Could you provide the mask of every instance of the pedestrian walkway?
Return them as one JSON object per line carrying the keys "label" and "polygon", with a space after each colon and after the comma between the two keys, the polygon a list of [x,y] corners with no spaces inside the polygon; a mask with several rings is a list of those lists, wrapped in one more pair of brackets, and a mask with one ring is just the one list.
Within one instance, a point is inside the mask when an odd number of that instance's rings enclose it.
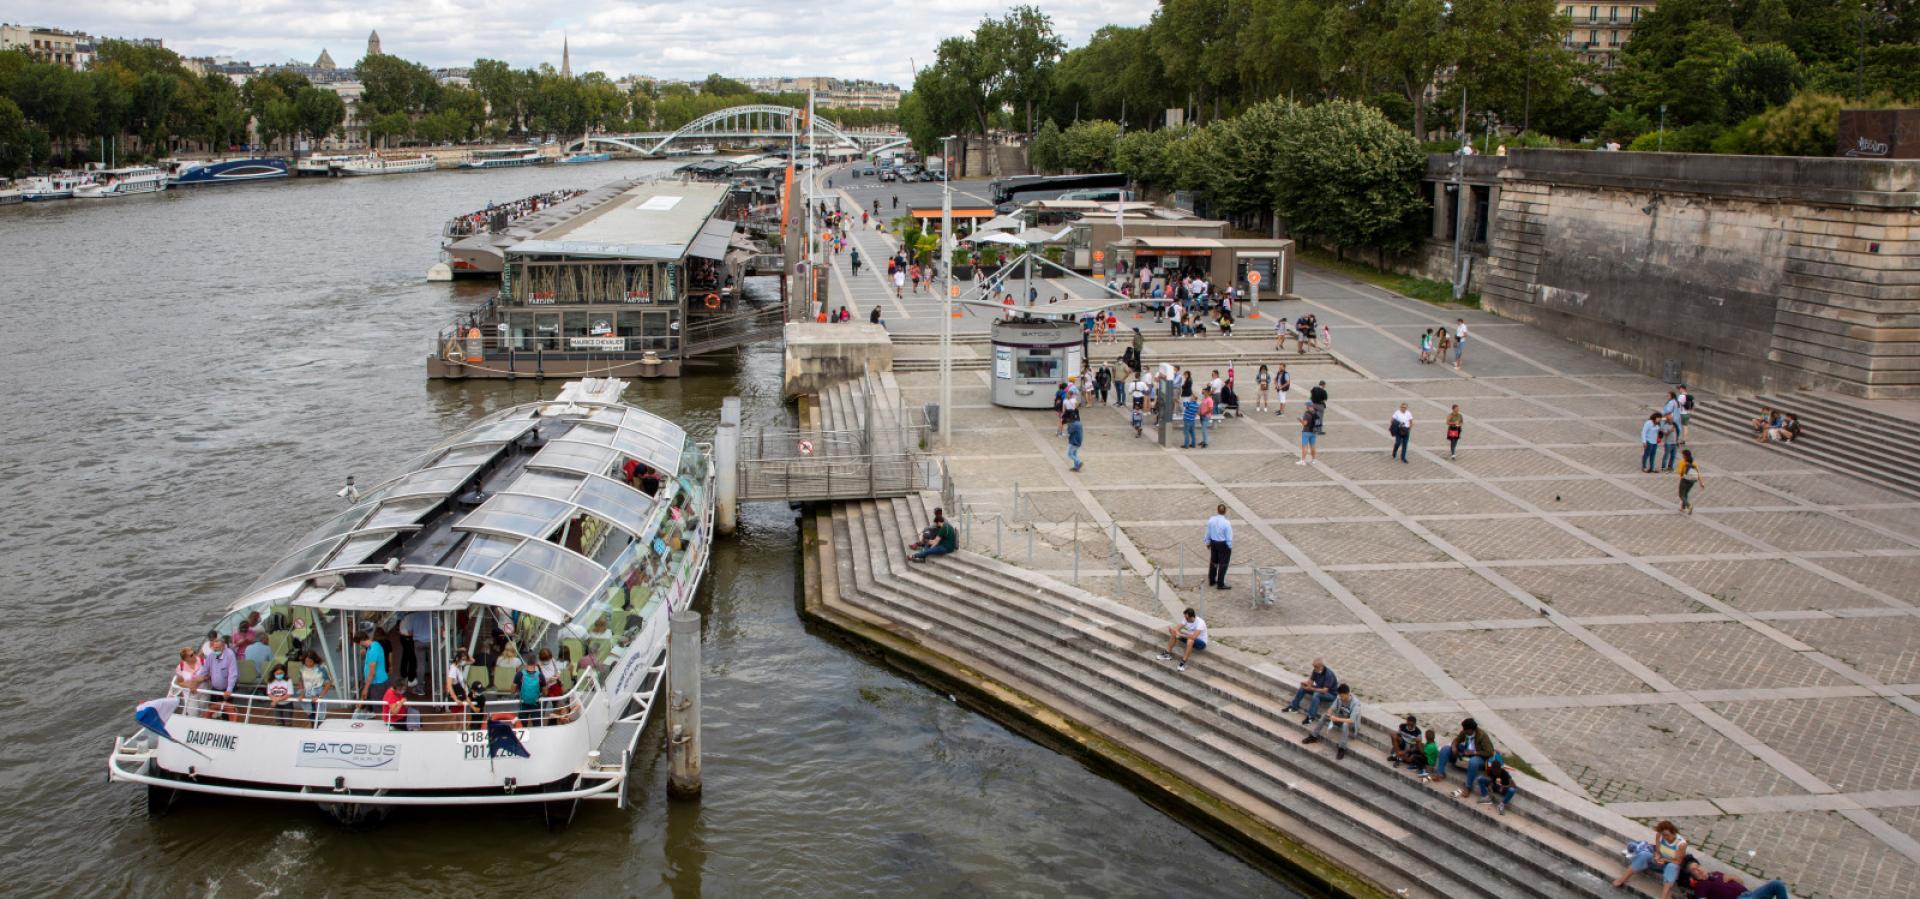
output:
{"label": "pedestrian walkway", "polygon": [[[1920,619],[1912,584],[1920,582],[1920,502],[1722,433],[1695,433],[1690,444],[1706,475],[1693,517],[1677,515],[1674,476],[1639,474],[1637,425],[1666,395],[1667,386],[1541,333],[1478,313],[1438,308],[1333,276],[1303,270],[1295,279],[1300,302],[1338,330],[1337,354],[1352,366],[1295,365],[1297,384],[1326,379],[1332,398],[1318,466],[1297,466],[1299,426],[1275,415],[1230,420],[1214,430],[1207,450],[1166,449],[1134,434],[1115,407],[1085,409],[1085,470],[1070,474],[1050,414],[991,407],[985,372],[964,372],[957,385],[950,467],[975,523],[1003,516],[1002,529],[972,526],[967,548],[1081,587],[1161,622],[1189,604],[1201,609],[1221,644],[1296,674],[1323,656],[1381,718],[1409,711],[1444,727],[1471,714],[1533,775],[1624,826],[1670,817],[1695,846],[1761,879],[1783,877],[1800,897],[1905,897],[1920,877]],[[1229,592],[1200,589],[1207,562],[1198,535],[1216,503],[1226,503],[1237,530]],[[1462,373],[1415,360],[1419,331],[1465,317],[1473,335]],[[1389,460],[1385,422],[1402,401],[1414,412],[1411,461]],[[1274,570],[1281,600],[1268,609],[1252,603],[1252,566]],[[1467,420],[1458,458],[1449,458],[1441,421],[1456,402]],[[935,375],[899,375],[909,402],[934,399]],[[1239,363],[1244,408],[1251,369],[1274,357]]]}

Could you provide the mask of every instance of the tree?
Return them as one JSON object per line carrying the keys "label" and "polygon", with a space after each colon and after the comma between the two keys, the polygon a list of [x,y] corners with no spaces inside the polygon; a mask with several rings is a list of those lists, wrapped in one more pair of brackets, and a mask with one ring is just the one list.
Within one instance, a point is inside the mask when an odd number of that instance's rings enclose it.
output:
{"label": "tree", "polygon": [[1173,146],[1187,135],[1189,130],[1181,127],[1155,130],[1136,130],[1125,133],[1115,142],[1113,164],[1115,169],[1128,175],[1135,185],[1143,189],[1168,189],[1174,186],[1176,177],[1170,154]]}
{"label": "tree", "polygon": [[1029,147],[1029,162],[1032,169],[1037,172],[1058,172],[1062,170],[1062,132],[1052,119],[1048,119],[1040,127]]}
{"label": "tree", "polygon": [[302,89],[312,89],[306,78],[296,73],[283,70],[274,70],[254,77],[246,83],[243,93],[247,107],[253,117],[256,131],[262,144],[271,146],[283,139],[301,133],[301,121],[295,98]]}
{"label": "tree", "polygon": [[13,177],[36,161],[29,157],[32,141],[29,136],[31,129],[21,108],[7,97],[0,96],[0,176]]}
{"label": "tree", "polygon": [[1426,92],[1441,70],[1460,59],[1460,36],[1451,21],[1447,0],[1392,0],[1371,5],[1377,20],[1371,23],[1370,56],[1383,71],[1390,72],[1396,88],[1413,108],[1413,133],[1422,139],[1426,136],[1424,101]]}
{"label": "tree", "polygon": [[[293,99],[298,132],[312,142],[318,142],[344,122],[346,114],[344,102],[336,92],[327,88],[308,86],[295,91]],[[404,117],[405,113],[393,113]]]}
{"label": "tree", "polygon": [[1070,172],[1091,173],[1112,171],[1114,148],[1121,131],[1118,123],[1105,120],[1092,120],[1075,123],[1061,133],[1059,143],[1059,166]]}
{"label": "tree", "polygon": [[710,75],[701,83],[699,91],[702,95],[710,96],[729,97],[750,96],[754,94],[753,89],[742,82],[715,73]]}
{"label": "tree", "polygon": [[490,119],[504,123],[509,131],[518,131],[521,127],[524,105],[524,86],[526,79],[503,61],[481,58],[475,62],[470,71],[470,82],[486,102]]}
{"label": "tree", "polygon": [[1770,43],[1743,48],[1723,77],[1721,88],[1725,103],[1727,120],[1742,120],[1789,101],[1805,84],[1806,76],[1797,58],[1784,44]]}
{"label": "tree", "polygon": [[1290,117],[1278,140],[1274,190],[1276,204],[1294,231],[1331,242],[1337,247],[1373,246],[1385,252],[1404,252],[1413,246],[1426,205],[1418,190],[1427,159],[1415,139],[1365,104],[1336,100],[1309,107]]}
{"label": "tree", "polygon": [[439,87],[431,71],[422,66],[388,54],[379,54],[364,58],[358,63],[357,74],[364,87],[360,107],[373,117],[400,112],[410,117],[424,114],[433,107]]}
{"label": "tree", "polygon": [[1036,108],[1043,103],[1050,88],[1050,74],[1065,51],[1065,42],[1055,32],[1050,18],[1035,7],[1024,5],[1014,8],[998,20],[984,20],[976,33],[976,41],[983,44],[1003,74],[1006,98],[1016,109],[1024,111],[1024,133],[1034,133]]}
{"label": "tree", "polygon": [[1457,0],[1452,4],[1459,49],[1456,81],[1466,89],[1472,106],[1495,113],[1501,120],[1531,128],[1533,109],[1566,102],[1572,93],[1589,90],[1579,82],[1586,75],[1572,51],[1562,46],[1562,38],[1570,26],[1556,0]]}

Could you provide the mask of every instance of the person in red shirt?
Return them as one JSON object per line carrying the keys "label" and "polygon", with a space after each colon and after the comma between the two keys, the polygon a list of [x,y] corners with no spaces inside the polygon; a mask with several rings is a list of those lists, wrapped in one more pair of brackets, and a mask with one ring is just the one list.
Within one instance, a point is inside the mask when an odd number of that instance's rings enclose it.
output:
{"label": "person in red shirt", "polygon": [[390,683],[383,697],[382,719],[392,729],[403,728],[410,731],[416,731],[421,728],[418,710],[410,707],[403,692]]}
{"label": "person in red shirt", "polygon": [[1696,899],[1790,899],[1786,886],[1780,879],[1771,880],[1750,891],[1739,879],[1718,872],[1708,873],[1696,861],[1688,860],[1682,878]]}

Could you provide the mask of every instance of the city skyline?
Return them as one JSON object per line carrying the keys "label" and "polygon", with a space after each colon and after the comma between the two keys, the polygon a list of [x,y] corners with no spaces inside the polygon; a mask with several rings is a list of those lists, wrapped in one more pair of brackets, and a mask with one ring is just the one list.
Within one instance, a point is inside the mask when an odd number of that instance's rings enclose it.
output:
{"label": "city skyline", "polygon": [[[487,0],[433,0],[420,11],[395,14],[370,3],[335,0],[304,4],[270,0],[244,5],[234,0],[172,0],[163,4],[117,4],[88,0],[66,3],[26,0],[7,13],[10,22],[108,36],[157,38],[183,57],[222,57],[263,65],[314,60],[325,49],[344,67],[358,62],[369,31],[381,33],[384,52],[432,67],[465,66],[480,58],[501,59],[516,67],[560,66],[563,41],[569,47],[575,73],[601,71],[613,78],[639,74],[669,80],[697,80],[716,72],[730,77],[821,76],[890,82],[907,89],[913,80],[913,63],[929,64],[940,39],[969,32],[983,15],[1000,13],[1003,7],[940,1],[908,8],[877,8],[853,17],[826,3],[775,4],[769,0],[729,0],[697,10],[666,4],[619,5],[598,0],[559,9]],[[1047,8],[1070,45],[1083,44],[1094,29],[1107,24],[1145,22],[1157,5],[1151,0],[1072,0]],[[778,42],[786,42],[782,52],[760,52]]]}

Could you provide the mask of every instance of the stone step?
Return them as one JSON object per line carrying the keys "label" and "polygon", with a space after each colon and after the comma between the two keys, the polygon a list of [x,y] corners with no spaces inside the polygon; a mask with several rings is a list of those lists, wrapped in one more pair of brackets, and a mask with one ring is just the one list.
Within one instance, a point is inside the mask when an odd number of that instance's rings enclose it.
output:
{"label": "stone step", "polygon": [[[1049,580],[970,553],[961,553],[890,575],[943,580],[958,600],[970,602],[990,614],[1009,608],[1036,608],[1041,615],[1049,615],[1090,642],[1082,650],[1098,654],[1110,665],[1133,665],[1164,647],[1164,639],[1155,632],[1159,622],[1143,627],[1138,618],[1097,613],[1087,600],[1100,600],[1092,595],[1070,596],[1066,585],[1036,583]],[[1291,681],[1253,671],[1250,664],[1271,665],[1217,644],[1208,651],[1228,664],[1206,664],[1177,676],[1153,669],[1183,687],[1193,685],[1213,695],[1202,702],[1218,713],[1244,716],[1270,740],[1283,741],[1297,738],[1301,731],[1283,717],[1281,697],[1291,696]],[[1591,823],[1564,815],[1555,804],[1526,802],[1512,810],[1539,831],[1531,835],[1566,859],[1588,867],[1612,863],[1610,835],[1597,846]],[[895,518],[904,522],[905,533],[917,533],[927,519],[921,497],[879,503],[895,506]],[[1356,752],[1384,756],[1390,744],[1390,727],[1361,727],[1355,738]],[[1130,611],[1113,603],[1114,610]]]}
{"label": "stone step", "polygon": [[[996,679],[1029,696],[1045,696],[1066,708],[1059,710],[1124,742],[1128,749],[1259,816],[1281,823],[1298,840],[1331,839],[1347,852],[1374,861],[1403,882],[1409,895],[1457,896],[1496,895],[1455,878],[1420,852],[1403,847],[1394,837],[1402,832],[1397,826],[1386,832],[1363,828],[1340,809],[1272,785],[1263,777],[1216,773],[1237,767],[1232,757],[1183,736],[1149,716],[1144,718],[1095,691],[1030,664],[1015,672],[1001,667],[1007,658],[994,643],[975,636],[953,621],[943,621],[937,632],[894,630],[906,638],[938,648],[943,653],[979,670],[999,673]],[[885,618],[899,614],[910,600],[887,587],[842,592],[843,600]],[[844,505],[831,515],[853,517]]]}
{"label": "stone step", "polygon": [[1798,415],[1804,423],[1816,420],[1838,422],[1855,431],[1905,440],[1920,441],[1920,423],[1877,411],[1864,404],[1873,402],[1866,400],[1851,400],[1847,397],[1821,392],[1796,392],[1784,394],[1757,395],[1751,399],[1754,404],[1765,404]]}
{"label": "stone step", "polygon": [[[1293,742],[1299,735],[1298,728],[1270,728],[1259,735],[1212,719],[1181,694],[1186,687],[1170,670],[1153,665],[1138,673],[1129,669],[1140,664],[1137,656],[1075,658],[1050,651],[1075,635],[1055,629],[1043,637],[1035,632],[1049,629],[1030,625],[1048,618],[1026,615],[1016,624],[1005,615],[1006,609],[990,601],[979,600],[965,579],[946,583],[931,571],[952,566],[936,564],[888,572],[887,591],[910,597],[900,604],[914,608],[922,616],[972,628],[974,634],[1001,648],[1022,642],[1035,651],[1021,654],[1024,661],[1051,666],[1059,677],[1082,683],[1089,677],[1111,689],[1107,693],[1130,697],[1140,713],[1193,711],[1203,729],[1210,726],[1216,739],[1228,740],[1241,759],[1260,756],[1272,742],[1303,758],[1326,763],[1329,757],[1308,751]],[[1374,815],[1429,825],[1429,839],[1446,839],[1449,833],[1439,823],[1439,817],[1464,811],[1427,788],[1418,788],[1396,794],[1390,789],[1383,791],[1355,768],[1358,759],[1317,772],[1313,777],[1336,784],[1328,787],[1353,807],[1372,806]],[[1601,885],[1582,860],[1558,857],[1561,853],[1546,849],[1546,863],[1516,854],[1510,861],[1517,865],[1531,864],[1558,878],[1568,878],[1564,886],[1584,893]],[[888,513],[872,501],[858,504],[867,536],[884,542],[892,537],[884,526]],[[1477,847],[1474,855],[1518,853],[1503,840]],[[1471,832],[1480,823],[1461,817],[1455,823]],[[1305,775],[1290,769],[1285,780],[1297,784]],[[1405,780],[1385,771],[1395,781]]]}
{"label": "stone step", "polygon": [[[1920,482],[1916,481],[1913,472],[1920,468],[1920,460],[1910,451],[1849,436],[1844,431],[1812,430],[1813,424],[1808,422],[1810,432],[1805,442],[1792,445],[1766,444],[1768,449],[1807,465],[1853,477],[1873,485],[1909,496],[1920,497]],[[1703,407],[1695,411],[1694,420],[1722,433],[1735,435],[1752,442],[1751,420],[1759,409],[1755,403],[1751,414],[1742,414],[1719,407],[1709,410]]]}
{"label": "stone step", "polygon": [[[976,629],[992,634],[1003,646],[1028,645],[1036,659],[1062,647],[1076,669],[1063,674],[1083,681],[1088,678],[1131,697],[1148,710],[1163,709],[1185,715],[1231,744],[1245,757],[1287,756],[1298,768],[1291,781],[1310,776],[1354,807],[1372,807],[1376,813],[1401,821],[1451,818],[1456,826],[1472,830],[1482,823],[1468,815],[1486,816],[1477,806],[1466,806],[1412,780],[1409,776],[1363,757],[1384,752],[1357,742],[1353,759],[1341,762],[1295,743],[1305,732],[1273,715],[1271,709],[1254,711],[1232,703],[1221,704],[1205,695],[1195,698],[1184,674],[1176,674],[1167,666],[1145,664],[1138,653],[1117,653],[1075,641],[1080,635],[1047,625],[1058,620],[1030,614],[1011,624],[1002,605],[976,599],[966,583],[939,585],[920,573],[932,568],[953,567],[934,564],[900,576],[890,589],[907,592],[923,603],[971,621]],[[1478,855],[1533,852],[1543,857],[1529,860],[1515,857],[1512,863],[1542,866],[1572,891],[1595,894],[1602,885],[1591,868],[1606,861],[1599,852],[1588,852],[1578,841],[1550,831],[1538,830],[1525,834],[1524,846],[1514,847],[1504,840],[1475,848]],[[1429,836],[1442,839],[1444,830]]]}

